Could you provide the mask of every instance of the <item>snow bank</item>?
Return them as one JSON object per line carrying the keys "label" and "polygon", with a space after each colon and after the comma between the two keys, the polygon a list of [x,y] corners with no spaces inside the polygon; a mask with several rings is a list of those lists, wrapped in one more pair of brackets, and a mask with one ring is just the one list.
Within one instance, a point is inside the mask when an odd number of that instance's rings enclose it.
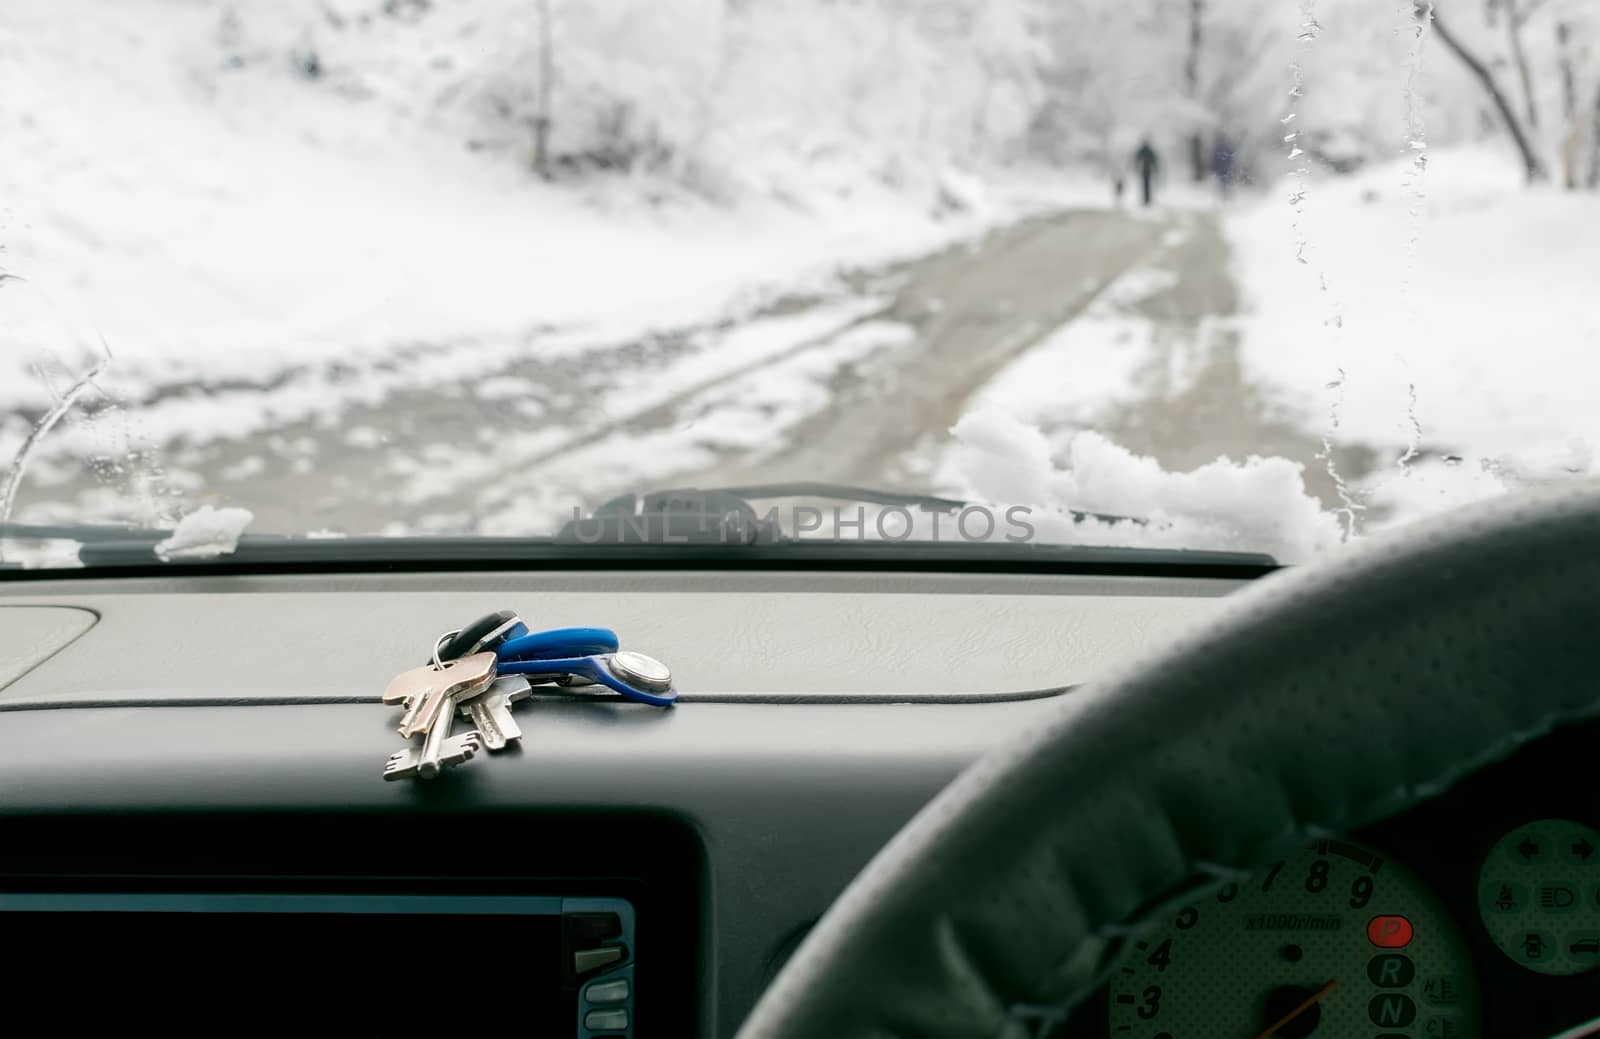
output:
{"label": "snow bank", "polygon": [[[1330,427],[1330,412],[1337,404],[1338,440],[1373,445],[1383,453],[1380,470],[1359,487],[1369,504],[1398,521],[1528,482],[1595,474],[1600,433],[1600,313],[1595,294],[1600,261],[1600,196],[1524,186],[1514,157],[1489,147],[1432,151],[1426,173],[1413,187],[1410,161],[1393,163],[1351,178],[1314,181],[1305,202],[1306,264],[1295,264],[1294,213],[1286,183],[1259,205],[1233,213],[1227,224],[1248,315],[1241,321],[1243,362],[1251,375],[1297,412],[1303,426],[1318,433]],[[1422,454],[1408,474],[1395,465],[1414,437]]]}
{"label": "snow bank", "polygon": [[[1153,459],[1135,455],[1096,432],[1084,431],[1072,436],[1059,462],[1044,434],[1005,411],[990,408],[968,412],[951,431],[956,441],[955,462],[970,497],[999,506],[1024,505],[1046,510],[1047,517],[1034,516],[1040,539],[1069,542],[1264,551],[1285,562],[1300,561],[1340,541],[1339,523],[1305,489],[1301,465],[1284,459],[1252,457],[1238,464],[1225,457],[1187,473],[1167,472]],[[1146,525],[1074,523],[1071,510],[1145,519]]]}
{"label": "snow bank", "polygon": [[156,554],[164,561],[179,559],[205,559],[230,554],[235,550],[245,530],[255,520],[251,510],[235,507],[218,508],[207,505],[189,514],[180,521],[170,537],[158,543],[155,548]]}

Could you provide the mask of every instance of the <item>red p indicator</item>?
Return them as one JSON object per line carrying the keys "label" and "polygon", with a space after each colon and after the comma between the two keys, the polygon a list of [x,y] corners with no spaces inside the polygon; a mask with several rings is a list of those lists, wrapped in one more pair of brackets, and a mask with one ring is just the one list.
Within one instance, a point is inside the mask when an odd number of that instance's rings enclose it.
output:
{"label": "red p indicator", "polygon": [[1372,944],[1381,948],[1398,949],[1409,945],[1414,936],[1413,924],[1405,917],[1400,915],[1381,915],[1373,917],[1367,926],[1367,934]]}

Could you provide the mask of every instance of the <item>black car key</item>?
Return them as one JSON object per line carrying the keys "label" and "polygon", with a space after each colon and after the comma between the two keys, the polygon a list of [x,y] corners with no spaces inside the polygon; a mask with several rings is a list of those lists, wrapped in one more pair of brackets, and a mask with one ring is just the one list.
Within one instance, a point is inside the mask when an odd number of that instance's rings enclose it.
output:
{"label": "black car key", "polygon": [[507,640],[527,633],[527,626],[514,611],[502,610],[484,616],[458,630],[441,637],[438,642],[435,655],[440,662],[446,662],[479,652],[491,651]]}

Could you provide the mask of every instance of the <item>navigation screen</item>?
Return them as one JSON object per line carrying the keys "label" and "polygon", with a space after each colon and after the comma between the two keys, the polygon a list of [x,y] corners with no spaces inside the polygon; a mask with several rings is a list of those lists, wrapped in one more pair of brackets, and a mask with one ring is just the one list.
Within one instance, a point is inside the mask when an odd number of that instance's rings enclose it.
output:
{"label": "navigation screen", "polygon": [[[496,898],[477,906],[466,899],[346,899],[335,896],[254,896],[242,912],[237,898],[157,896],[147,901],[172,903],[167,909],[144,908],[145,898],[86,896],[95,909],[0,911],[0,937],[9,953],[0,986],[9,1031],[17,1035],[315,1036],[576,1036],[577,1004],[572,973],[563,974],[561,916],[537,910],[560,900]],[[18,896],[0,896],[0,910],[12,910]]]}

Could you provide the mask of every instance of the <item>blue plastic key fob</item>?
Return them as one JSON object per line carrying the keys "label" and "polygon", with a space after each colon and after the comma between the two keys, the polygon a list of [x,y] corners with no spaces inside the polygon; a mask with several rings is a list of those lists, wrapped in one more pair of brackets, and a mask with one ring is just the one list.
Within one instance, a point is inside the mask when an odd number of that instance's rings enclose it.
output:
{"label": "blue plastic key fob", "polygon": [[495,651],[501,661],[513,661],[579,657],[615,653],[619,647],[618,635],[612,629],[593,627],[569,627],[527,633],[499,644]]}

